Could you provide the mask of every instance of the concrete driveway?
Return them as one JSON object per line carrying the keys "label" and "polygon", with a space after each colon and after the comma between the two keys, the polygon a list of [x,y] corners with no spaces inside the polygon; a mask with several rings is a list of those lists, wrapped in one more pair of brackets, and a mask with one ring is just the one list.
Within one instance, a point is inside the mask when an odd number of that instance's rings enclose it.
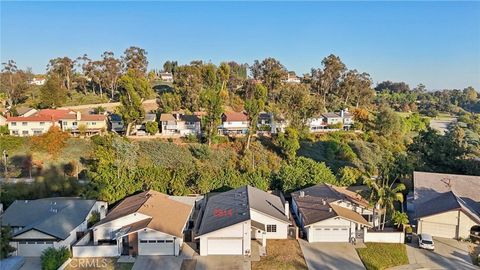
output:
{"label": "concrete driveway", "polygon": [[251,270],[251,263],[250,259],[243,256],[220,256],[210,255],[208,256],[196,256],[193,258],[197,260],[196,265],[196,270]]}
{"label": "concrete driveway", "polygon": [[313,270],[328,269],[334,270],[335,269],[342,270],[347,269],[352,270],[361,269],[365,269],[365,268],[356,251],[354,245],[347,243],[309,243],[302,239],[298,239],[299,243],[306,262],[309,269]]}
{"label": "concrete driveway", "polygon": [[23,257],[25,258],[25,262],[23,266],[19,269],[22,270],[37,270],[42,268],[41,265],[41,261],[40,257]]}
{"label": "concrete driveway", "polygon": [[477,270],[480,269],[479,267],[473,265],[470,257],[467,243],[460,242],[453,239],[439,238],[434,237],[435,251],[429,251],[418,248],[418,243],[416,239],[414,239],[413,244],[406,244],[408,259],[409,257],[410,266],[401,269],[418,269],[422,268],[437,269],[463,269],[468,270],[473,269]]}
{"label": "concrete driveway", "polygon": [[138,256],[136,259],[132,270],[157,269],[181,269],[182,261],[186,258],[182,256],[174,257],[176,256]]}

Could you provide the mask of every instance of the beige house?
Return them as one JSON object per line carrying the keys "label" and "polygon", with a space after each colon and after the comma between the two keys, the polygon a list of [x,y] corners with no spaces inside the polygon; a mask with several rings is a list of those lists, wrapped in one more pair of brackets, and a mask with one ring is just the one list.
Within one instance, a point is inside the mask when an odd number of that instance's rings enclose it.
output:
{"label": "beige house", "polygon": [[7,119],[7,124],[11,135],[18,136],[25,136],[40,135],[47,132],[52,126],[58,126],[64,131],[69,132],[73,135],[77,135],[83,132],[87,135],[92,135],[101,133],[103,131],[107,130],[106,116],[104,115],[83,114],[79,112],[68,110],[45,109],[37,112],[29,116],[9,117]]}
{"label": "beige house", "polygon": [[480,225],[480,176],[474,176],[434,173],[420,172],[414,172],[414,206],[415,218],[417,221],[417,233],[427,233],[433,236],[458,239],[469,237],[473,228]]}

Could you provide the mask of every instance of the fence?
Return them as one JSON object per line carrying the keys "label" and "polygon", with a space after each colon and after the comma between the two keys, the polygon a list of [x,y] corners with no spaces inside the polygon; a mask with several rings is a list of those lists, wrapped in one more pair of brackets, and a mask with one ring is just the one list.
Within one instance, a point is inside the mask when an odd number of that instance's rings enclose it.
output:
{"label": "fence", "polygon": [[392,231],[388,232],[384,231],[368,231],[365,227],[364,232],[364,242],[369,242],[390,243],[404,243],[405,237],[405,236],[404,232]]}

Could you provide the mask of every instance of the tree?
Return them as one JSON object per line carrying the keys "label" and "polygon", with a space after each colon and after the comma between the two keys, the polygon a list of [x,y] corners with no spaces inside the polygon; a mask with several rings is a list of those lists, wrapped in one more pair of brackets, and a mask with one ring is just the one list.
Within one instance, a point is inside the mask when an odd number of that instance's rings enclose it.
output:
{"label": "tree", "polygon": [[357,169],[352,167],[346,166],[340,169],[337,175],[338,175],[338,185],[343,186],[350,186],[356,183],[360,178],[362,174],[360,173],[362,172]]}
{"label": "tree", "polygon": [[121,105],[118,109],[118,111],[124,121],[127,125],[126,135],[129,135],[131,130],[131,126],[136,123],[142,120],[145,116],[145,112],[142,106],[142,99],[146,97],[151,91],[150,85],[147,80],[143,77],[138,77],[136,72],[130,71],[121,77],[119,83],[121,96],[120,97],[120,101]]}
{"label": "tree", "polygon": [[63,170],[64,172],[67,176],[72,177],[77,177],[78,180],[79,163],[75,160],[71,160],[71,161],[65,164],[64,163]]}
{"label": "tree", "polygon": [[67,97],[67,89],[63,86],[61,81],[59,80],[57,76],[54,75],[49,77],[44,85],[40,89],[40,100],[41,106],[55,108],[61,106],[66,101]]}
{"label": "tree", "polygon": [[277,175],[277,179],[281,185],[283,191],[289,192],[309,186],[321,183],[325,183],[334,184],[336,181],[335,177],[329,168],[324,163],[320,163],[308,158],[304,157],[298,157],[293,160],[288,164],[284,164],[281,168]]}
{"label": "tree", "polygon": [[346,69],[346,67],[339,57],[332,54],[322,60],[323,69],[320,68],[316,69],[312,69],[311,73],[312,83],[313,92],[322,97],[323,104],[327,105],[327,97],[334,92],[335,89],[338,88],[339,80]]}
{"label": "tree", "polygon": [[175,77],[174,84],[175,93],[181,97],[182,105],[187,109],[191,111],[195,111],[199,109],[200,105],[200,97],[202,90],[203,86],[202,81],[202,72],[200,67],[195,65],[191,65],[189,66],[180,66],[176,69],[176,73]]}
{"label": "tree", "polygon": [[317,99],[310,95],[309,90],[306,85],[300,84],[287,84],[282,87],[279,96],[279,102],[278,102],[280,109],[289,121],[291,126],[302,130],[307,120],[322,109],[324,104],[320,104]]}
{"label": "tree", "polygon": [[143,49],[138,47],[132,46],[125,50],[124,55],[122,58],[124,67],[127,72],[130,71],[141,77],[146,77],[148,63],[147,56],[147,52]]}
{"label": "tree", "polygon": [[282,84],[287,75],[287,71],[285,67],[277,60],[273,58],[267,58],[260,62],[257,60],[255,60],[251,68],[251,72],[254,79],[262,81],[263,85],[267,86],[268,92],[268,96],[270,100],[276,100],[276,91]]}
{"label": "tree", "polygon": [[163,93],[162,95],[161,93],[157,99],[158,111],[161,113],[169,113],[173,111],[176,111],[181,109],[181,98],[178,94],[172,93]]}
{"label": "tree", "polygon": [[403,212],[401,212],[395,211],[392,216],[392,220],[395,226],[396,224],[397,228],[399,228],[408,224],[409,224],[409,219],[407,214]]}
{"label": "tree", "polygon": [[7,226],[2,226],[0,236],[1,234],[0,241],[0,259],[2,259],[7,258],[10,254],[11,253],[15,251],[16,249],[10,245],[10,243],[12,236],[11,231],[11,227]]}
{"label": "tree", "polygon": [[267,97],[267,89],[261,84],[256,84],[252,91],[247,98],[245,102],[245,109],[249,118],[250,123],[251,123],[248,135],[246,149],[250,147],[251,136],[256,133],[259,114],[264,110]]}
{"label": "tree", "polygon": [[401,122],[400,116],[399,116],[390,108],[386,107],[382,107],[376,114],[375,127],[378,133],[384,136],[388,137],[392,135],[393,134],[397,134],[401,133],[402,129]]}
{"label": "tree", "polygon": [[147,133],[151,134],[149,135],[154,135],[158,133],[159,129],[158,127],[158,123],[154,121],[150,122],[147,122],[146,125],[146,129]]}
{"label": "tree", "polygon": [[42,253],[41,258],[42,266],[42,270],[55,270],[59,268],[63,263],[69,259],[71,255],[70,251],[67,247],[63,246],[62,248],[56,249],[52,247],[45,249]]}
{"label": "tree", "polygon": [[375,89],[378,92],[387,91],[391,91],[397,93],[406,93],[410,91],[410,89],[409,85],[404,82],[399,82],[383,81],[376,86]]}
{"label": "tree", "polygon": [[55,75],[62,81],[62,85],[69,91],[71,90],[71,86],[72,78],[74,71],[73,70],[76,62],[68,57],[59,57],[49,61],[49,63],[47,66],[47,70],[50,75]]}
{"label": "tree", "polygon": [[174,74],[175,74],[176,70],[176,69],[178,66],[178,62],[176,61],[166,61],[163,65],[163,70],[164,72],[168,72]]}
{"label": "tree", "polygon": [[32,137],[31,140],[35,149],[46,152],[54,158],[56,158],[60,152],[60,150],[64,148],[67,139],[70,137],[69,134],[63,131],[57,126],[54,125],[45,133],[41,135]]}
{"label": "tree", "polygon": [[285,133],[279,133],[277,140],[277,144],[281,149],[282,153],[286,156],[288,160],[293,160],[296,156],[297,150],[300,149],[299,136],[298,132],[295,128],[291,127],[287,127],[285,131]]}
{"label": "tree", "polygon": [[113,99],[118,86],[118,79],[121,74],[121,61],[115,57],[113,52],[106,51],[102,55],[102,59],[101,63],[103,67],[102,72],[103,70],[103,76],[104,82],[108,88],[111,92],[111,99]]}
{"label": "tree", "polygon": [[27,69],[26,71],[20,70],[17,67],[15,61],[11,60],[7,60],[9,61],[2,63],[2,72],[0,75],[0,95],[3,93],[7,103],[10,105],[15,105],[22,101],[22,100],[26,98],[26,92],[29,88],[28,82],[33,78],[33,74]]}
{"label": "tree", "polygon": [[221,88],[217,84],[217,87],[207,89],[203,91],[201,99],[202,103],[202,107],[206,110],[206,115],[202,119],[202,126],[209,146],[212,144],[212,138],[216,135],[218,125],[221,123],[221,117],[223,113],[223,101],[220,95]]}

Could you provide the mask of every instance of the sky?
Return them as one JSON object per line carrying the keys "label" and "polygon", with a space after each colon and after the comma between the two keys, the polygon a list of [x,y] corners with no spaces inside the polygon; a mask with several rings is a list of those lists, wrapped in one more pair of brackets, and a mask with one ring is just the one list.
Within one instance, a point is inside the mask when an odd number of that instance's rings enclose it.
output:
{"label": "sky", "polygon": [[278,59],[289,69],[301,74],[309,72],[311,68],[320,68],[322,59],[330,54],[338,55],[348,68],[369,73],[375,83],[386,80],[407,82],[412,88],[422,82],[429,90],[472,86],[480,91],[480,2],[125,2],[120,1],[100,2],[10,2],[0,1],[0,58],[3,63],[9,59],[15,60],[19,68],[31,67],[35,73],[44,73],[49,59],[62,56],[77,57],[86,53],[90,58],[99,58],[104,51],[112,51],[119,57],[128,46],[140,46],[148,51],[149,69],[160,69],[166,60],[176,60],[181,64],[186,64],[193,60],[203,60],[217,64],[223,61],[234,61],[251,64],[256,59],[271,57]]}

